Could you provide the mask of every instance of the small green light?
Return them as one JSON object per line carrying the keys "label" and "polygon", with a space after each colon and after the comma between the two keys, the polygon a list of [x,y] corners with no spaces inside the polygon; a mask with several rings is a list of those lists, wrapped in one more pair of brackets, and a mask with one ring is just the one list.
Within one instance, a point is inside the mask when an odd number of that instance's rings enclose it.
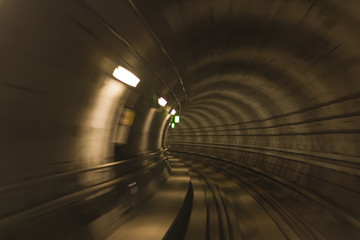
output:
{"label": "small green light", "polygon": [[176,123],[180,123],[180,116],[176,115],[175,117],[174,115],[174,122]]}
{"label": "small green light", "polygon": [[175,123],[171,123],[171,128],[175,128]]}

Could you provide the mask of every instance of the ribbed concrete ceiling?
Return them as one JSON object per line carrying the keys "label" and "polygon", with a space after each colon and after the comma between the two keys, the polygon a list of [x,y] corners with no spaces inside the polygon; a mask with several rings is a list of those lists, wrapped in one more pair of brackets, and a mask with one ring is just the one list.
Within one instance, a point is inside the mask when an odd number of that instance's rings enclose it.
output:
{"label": "ribbed concrete ceiling", "polygon": [[[354,0],[187,0],[1,0],[0,4],[1,66],[0,93],[1,158],[0,180],[6,207],[0,211],[0,217],[8,216],[61,196],[64,189],[73,191],[71,184],[88,186],[101,175],[82,176],[73,180],[46,180],[79,170],[87,169],[114,161],[114,139],[124,107],[137,114],[121,157],[128,158],[159,150],[162,146],[162,132],[169,116],[166,111],[151,102],[159,96],[166,98],[169,105],[180,111],[181,123],[169,131],[168,142],[176,150],[205,155],[236,162],[289,182],[325,200],[348,215],[359,227],[360,211],[359,207],[360,105],[360,16],[360,1]],[[112,78],[112,73],[118,65],[125,66],[142,80],[136,89],[128,87]],[[21,184],[22,190],[13,192],[12,187]],[[112,169],[107,176],[113,177]],[[39,179],[46,182],[38,185]]]}
{"label": "ribbed concrete ceiling", "polygon": [[[31,2],[20,0],[16,3],[2,0],[0,9],[3,26],[3,67],[7,70],[2,86],[34,90],[38,92],[50,93],[33,105],[40,114],[31,115],[36,123],[42,114],[57,120],[69,115],[69,122],[88,123],[88,114],[95,103],[94,96],[104,99],[97,93],[117,65],[126,67],[142,79],[137,91],[139,96],[157,95],[165,97],[171,106],[181,110],[182,121],[175,130],[191,131],[201,128],[218,126],[230,129],[237,124],[254,124],[245,128],[278,126],[286,124],[310,122],[317,119],[333,119],[333,123],[326,122],[323,127],[313,128],[313,132],[333,131],[354,133],[358,130],[357,119],[351,119],[345,124],[337,124],[347,116],[358,116],[360,91],[359,82],[359,43],[360,38],[358,13],[360,5],[356,0],[343,1],[299,0],[206,1],[202,0],[164,1],[131,0],[117,1],[111,0],[53,1],[39,0]],[[352,143],[351,154],[358,153],[355,142],[356,136],[347,134],[344,153],[349,151],[348,142]],[[22,99],[16,109],[29,109],[21,101],[28,103],[32,97]],[[15,70],[19,61],[22,65],[22,71]],[[16,119],[20,119],[24,111],[19,110]],[[15,121],[9,115],[6,125]],[[111,125],[109,120],[101,120]]]}
{"label": "ribbed concrete ceiling", "polygon": [[[359,57],[358,53],[359,45],[358,17],[354,15],[359,4],[352,1],[343,2],[337,1],[195,1],[143,1],[138,0],[130,2],[171,58],[174,66],[166,71],[164,77],[184,106],[182,113],[184,123],[181,128],[221,125],[269,118],[303,109],[357,93],[358,89],[358,70]],[[179,76],[183,82],[187,96],[186,101],[180,84]],[[174,74],[174,68],[179,75]]]}

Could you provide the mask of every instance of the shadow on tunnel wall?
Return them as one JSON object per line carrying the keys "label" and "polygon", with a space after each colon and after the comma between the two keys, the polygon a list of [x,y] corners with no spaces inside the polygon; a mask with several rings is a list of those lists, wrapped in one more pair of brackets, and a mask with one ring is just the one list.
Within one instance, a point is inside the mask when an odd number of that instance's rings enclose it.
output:
{"label": "shadow on tunnel wall", "polygon": [[[224,164],[233,164],[252,169],[283,181],[320,198],[358,223],[360,218],[359,196],[360,176],[360,61],[359,2],[355,0],[302,0],[204,1],[200,0],[164,1],[134,0],[130,1],[60,0],[1,0],[0,5],[0,115],[0,237],[26,239],[30,236],[40,239],[88,239],[101,237],[117,225],[126,214],[153,193],[167,178],[169,170],[163,154],[165,137],[173,150],[221,159]],[[114,79],[112,73],[118,65],[126,67],[140,78],[141,82],[137,88],[131,88]],[[181,122],[173,129],[168,128],[170,108],[175,108],[181,114]],[[152,105],[154,96],[162,96],[168,100],[167,108]],[[126,111],[133,112],[134,118],[132,123],[119,122]],[[124,129],[130,130],[125,138]]]}

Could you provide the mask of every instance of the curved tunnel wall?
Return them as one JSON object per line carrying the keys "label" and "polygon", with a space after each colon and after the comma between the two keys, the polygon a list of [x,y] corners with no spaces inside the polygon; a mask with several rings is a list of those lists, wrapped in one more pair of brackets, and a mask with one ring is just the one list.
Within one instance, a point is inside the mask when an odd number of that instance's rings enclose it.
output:
{"label": "curved tunnel wall", "polygon": [[[185,81],[185,86],[189,86],[189,99],[181,115],[184,124],[180,123],[168,133],[167,142],[174,150],[215,157],[240,164],[293,183],[322,198],[359,220],[360,213],[357,204],[359,200],[359,119],[359,60],[358,49],[359,31],[354,28],[359,20],[357,16],[351,14],[350,7],[356,8],[358,4],[339,5],[335,2],[313,1],[292,1],[288,4],[280,1],[271,2],[255,1],[252,5],[239,2],[232,2],[231,11],[229,2],[217,5],[211,9],[211,24],[204,27],[204,13],[199,11],[191,17],[204,28],[190,34],[184,42],[191,45],[191,52],[182,52],[181,56],[193,55],[193,64],[184,71],[184,79],[190,79],[191,83]],[[232,117],[223,118],[227,115],[222,113],[226,109]],[[189,25],[184,24],[182,28],[187,29]],[[225,16],[227,10],[229,15]]]}
{"label": "curved tunnel wall", "polygon": [[[147,139],[159,138],[161,134],[162,122],[167,121],[168,114],[161,113],[165,109],[157,109],[154,118],[145,119],[152,104],[151,99],[154,95],[166,97],[171,104],[172,97],[160,92],[164,85],[161,81],[149,73],[149,68],[131,46],[127,46],[112,30],[104,19],[92,12],[89,6],[75,1],[65,1],[61,3],[50,1],[37,1],[30,3],[26,1],[3,1],[1,5],[2,39],[2,53],[1,64],[2,68],[1,91],[1,124],[2,128],[1,141],[1,183],[6,184],[64,171],[88,167],[112,161],[114,137],[121,113],[130,93],[134,92],[141,96],[132,101],[132,107],[135,112],[135,126],[132,130],[139,130],[133,144],[137,145],[140,141],[154,142]],[[111,75],[117,65],[123,65],[139,76],[142,80],[140,89],[133,89],[115,80]],[[142,146],[142,152],[134,149],[132,156],[159,150],[161,146],[157,144]],[[151,134],[141,134],[151,130]],[[146,115],[140,121],[141,115]]]}
{"label": "curved tunnel wall", "polygon": [[[168,88],[156,69],[153,70],[146,55],[152,51],[152,41],[144,45],[134,40],[138,35],[131,37],[133,29],[121,26],[115,30],[109,23],[111,22],[99,7],[97,12],[93,11],[90,3],[80,1],[3,1],[0,3],[1,49],[0,109],[0,204],[4,206],[0,211],[0,239],[9,225],[13,228],[8,231],[22,234],[19,239],[29,235],[63,239],[69,236],[67,234],[80,237],[91,230],[93,237],[105,231],[97,226],[109,226],[116,221],[110,213],[98,221],[95,220],[106,213],[134,206],[154,191],[161,182],[166,181],[167,172],[165,164],[155,162],[162,158],[162,155],[148,155],[163,148],[163,132],[169,117],[167,108],[159,108],[151,99],[163,95],[171,105],[176,106],[174,95],[168,92]],[[111,194],[107,192],[114,188],[109,188],[101,194],[95,191],[92,197],[79,197],[68,202],[64,196],[71,196],[84,190],[111,181],[134,170],[131,166],[143,167],[153,162],[155,166],[146,172],[126,179]],[[116,133],[125,109],[135,112],[135,120],[130,128],[130,133],[122,147],[127,150],[116,155]],[[142,80],[137,88],[132,88],[118,81],[111,75],[118,65],[125,66]],[[41,208],[47,213],[53,211],[49,206],[59,199],[64,200],[69,206],[59,217],[55,215],[52,217],[67,220],[61,224],[54,224],[55,220],[46,218],[49,215],[43,214]],[[131,193],[126,183],[137,182],[138,192]],[[134,18],[137,23],[133,24],[143,30],[144,26],[137,16],[123,16],[129,19]],[[48,227],[47,231],[34,233],[35,229]],[[41,214],[45,215],[45,220],[32,220]],[[119,160],[134,158],[131,164]],[[79,203],[75,209],[72,209],[74,200]],[[128,3],[126,12],[132,8]],[[119,35],[128,35],[126,40]],[[54,207],[62,209],[60,203]],[[90,227],[86,230],[83,229],[87,224]],[[24,227],[21,223],[31,224]],[[103,7],[112,8],[103,4]]]}
{"label": "curved tunnel wall", "polygon": [[[357,13],[360,7],[357,1],[269,1],[265,0],[247,1],[159,1],[136,0],[122,1],[105,0],[49,1],[4,0],[0,2],[1,64],[0,97],[1,118],[0,153],[0,191],[12,185],[134,157],[146,155],[162,148],[165,135],[172,149],[214,156],[260,170],[298,185],[311,192],[317,194],[357,219],[360,215],[356,204],[359,200],[359,114],[360,110],[359,59],[359,18]],[[5,202],[10,206],[0,214],[4,216],[32,206],[48,198],[47,194],[56,194],[58,182],[46,186],[13,193]],[[125,145],[114,146],[119,120],[126,108],[135,111],[135,118]],[[119,65],[126,67],[142,80],[137,88],[128,87],[112,78],[112,72]],[[181,123],[174,129],[168,129],[169,114],[172,107],[180,113]],[[168,108],[160,108],[152,101],[161,95],[168,100]],[[70,180],[82,185],[92,182],[94,176]],[[109,174],[98,177],[108,179],[117,171],[111,170]],[[65,180],[59,184],[68,186]]]}

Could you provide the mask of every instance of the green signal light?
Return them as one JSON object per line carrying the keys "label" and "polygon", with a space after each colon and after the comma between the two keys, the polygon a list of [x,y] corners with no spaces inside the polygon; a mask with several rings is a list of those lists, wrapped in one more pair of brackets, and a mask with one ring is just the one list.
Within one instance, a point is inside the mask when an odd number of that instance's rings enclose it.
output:
{"label": "green signal light", "polygon": [[176,123],[180,123],[180,116],[176,115],[175,117],[174,115],[174,122]]}
{"label": "green signal light", "polygon": [[175,123],[171,123],[171,128],[175,128]]}

